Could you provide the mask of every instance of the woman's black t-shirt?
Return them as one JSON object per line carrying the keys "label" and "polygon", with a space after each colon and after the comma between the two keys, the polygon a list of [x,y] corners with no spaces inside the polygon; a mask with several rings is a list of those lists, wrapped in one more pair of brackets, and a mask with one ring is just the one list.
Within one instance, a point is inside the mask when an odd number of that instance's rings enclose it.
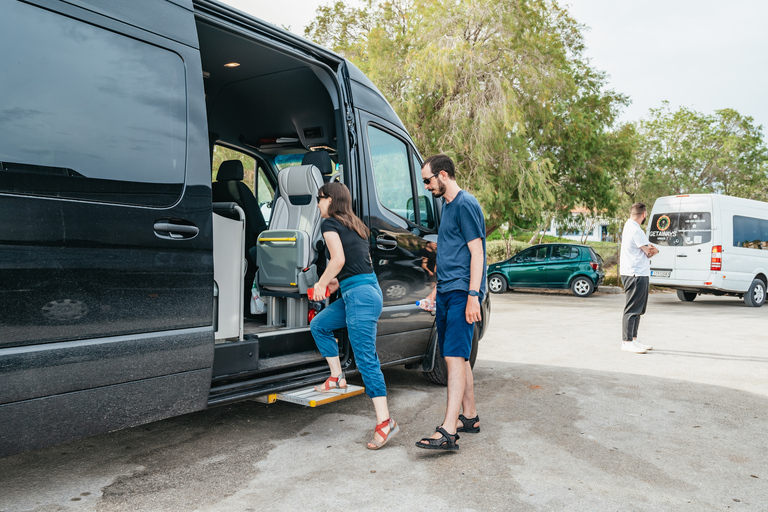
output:
{"label": "woman's black t-shirt", "polygon": [[[373,268],[371,260],[368,240],[363,238],[355,231],[343,225],[343,224],[333,217],[324,219],[321,226],[321,230],[324,234],[331,231],[336,232],[339,236],[343,247],[345,259],[345,263],[337,277],[340,282],[355,275],[373,273]],[[330,262],[330,253],[326,247],[326,257]]]}

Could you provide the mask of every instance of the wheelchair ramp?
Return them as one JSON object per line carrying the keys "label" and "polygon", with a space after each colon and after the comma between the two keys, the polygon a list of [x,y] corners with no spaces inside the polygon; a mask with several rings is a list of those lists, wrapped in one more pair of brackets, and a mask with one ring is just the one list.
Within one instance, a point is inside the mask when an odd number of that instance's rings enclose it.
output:
{"label": "wheelchair ramp", "polygon": [[362,394],[365,390],[364,386],[359,386],[348,384],[347,390],[334,390],[327,392],[321,393],[314,391],[314,386],[295,389],[271,394],[265,397],[261,397],[259,401],[269,403],[273,403],[279,400],[293,403],[310,407],[315,407]]}

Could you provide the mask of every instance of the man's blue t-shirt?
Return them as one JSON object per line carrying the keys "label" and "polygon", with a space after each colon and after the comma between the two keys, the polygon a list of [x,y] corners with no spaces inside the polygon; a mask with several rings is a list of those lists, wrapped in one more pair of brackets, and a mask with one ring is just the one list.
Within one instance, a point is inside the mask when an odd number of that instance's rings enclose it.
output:
{"label": "man's blue t-shirt", "polygon": [[481,207],[475,197],[462,189],[453,200],[444,204],[438,234],[437,263],[438,291],[442,293],[457,290],[469,291],[471,254],[466,243],[478,238],[482,238],[483,254],[483,274],[481,279],[480,292],[486,294],[486,252],[485,225]]}

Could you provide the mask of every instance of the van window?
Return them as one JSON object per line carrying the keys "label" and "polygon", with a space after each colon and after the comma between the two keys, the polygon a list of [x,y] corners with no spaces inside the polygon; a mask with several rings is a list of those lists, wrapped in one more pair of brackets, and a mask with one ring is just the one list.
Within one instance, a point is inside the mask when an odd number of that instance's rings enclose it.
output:
{"label": "van window", "polygon": [[416,223],[411,174],[407,145],[403,141],[372,126],[368,126],[368,135],[373,171],[378,198],[382,205],[394,213],[413,223]]}
{"label": "van window", "polygon": [[651,243],[662,246],[693,246],[711,242],[711,212],[683,212],[681,213],[659,213],[654,215],[652,220],[648,238]]}
{"label": "van window", "polygon": [[[433,197],[431,193],[426,191],[420,180],[417,180],[417,191],[418,195],[420,226],[433,230],[436,228],[436,221],[434,209]],[[418,175],[421,168],[421,164],[414,154],[413,156],[413,161],[414,169]]]}
{"label": "van window", "polygon": [[20,2],[5,2],[0,20],[0,47],[14,51],[0,51],[0,96],[5,106],[0,112],[0,192],[152,206],[165,206],[175,203],[183,190],[186,148],[186,92],[184,63],[178,55],[155,46]]}
{"label": "van window", "polygon": [[768,250],[768,220],[741,216],[733,216],[733,243],[734,247],[739,247],[766,250]]}

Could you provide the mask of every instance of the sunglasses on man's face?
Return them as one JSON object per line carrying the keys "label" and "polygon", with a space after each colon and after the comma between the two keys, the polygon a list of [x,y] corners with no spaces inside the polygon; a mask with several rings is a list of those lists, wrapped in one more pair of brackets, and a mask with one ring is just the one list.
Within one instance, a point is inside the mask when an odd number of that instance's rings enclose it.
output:
{"label": "sunglasses on man's face", "polygon": [[422,180],[425,185],[429,184],[432,179],[440,174],[441,171],[437,171],[437,172],[433,174],[428,178],[426,178]]}

